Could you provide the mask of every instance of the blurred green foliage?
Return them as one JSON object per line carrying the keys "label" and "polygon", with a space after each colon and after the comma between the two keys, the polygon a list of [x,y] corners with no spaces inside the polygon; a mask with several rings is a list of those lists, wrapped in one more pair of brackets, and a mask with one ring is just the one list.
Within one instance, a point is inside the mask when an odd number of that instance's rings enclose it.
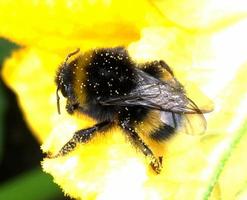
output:
{"label": "blurred green foliage", "polygon": [[[17,173],[21,170],[17,170],[14,172],[15,176],[7,179],[6,181],[2,181],[3,179],[2,175],[8,176],[5,171],[1,171],[0,176],[0,199],[13,200],[59,200],[66,199],[57,185],[54,184],[51,177],[42,171],[41,167],[36,167],[36,168],[20,173],[22,174]],[[7,95],[7,91],[1,77],[0,82],[0,167],[3,162],[3,157],[7,155],[6,146],[10,144],[5,144],[7,135],[6,134],[5,126],[6,120],[6,111],[8,107],[13,105],[9,105],[9,95]],[[0,70],[1,70],[4,59],[11,55],[11,52],[19,47],[15,44],[3,39],[0,39]],[[9,163],[7,165],[15,165],[16,168],[21,167],[15,164]],[[17,134],[23,134],[24,131],[20,130]],[[15,152],[18,157],[21,156],[19,152]],[[22,117],[21,115],[16,117]]]}
{"label": "blurred green foliage", "polygon": [[0,199],[5,200],[22,200],[20,199],[27,200],[37,200],[54,199],[58,199],[55,197],[62,196],[60,191],[52,182],[51,176],[44,174],[40,168],[38,168],[30,171],[15,178],[3,184],[0,188]]}
{"label": "blurred green foliage", "polygon": [[6,109],[7,103],[4,92],[3,87],[1,81],[0,84],[0,164],[2,159],[3,153],[3,143],[4,137],[3,139],[4,135],[4,125],[3,121],[4,113]]}
{"label": "blurred green foliage", "polygon": [[[4,132],[4,113],[6,109],[7,103],[5,95],[3,88],[3,85],[1,81],[0,84],[0,164],[2,159],[3,154],[3,150]],[[12,50],[18,47],[18,46],[5,40],[0,40],[0,67],[2,67],[3,60],[11,53],[11,49]]]}
{"label": "blurred green foliage", "polygon": [[[6,95],[4,91],[2,81],[0,81],[0,163],[1,163],[4,147],[3,149],[4,133],[4,114],[7,106]],[[12,50],[18,48],[18,46],[17,45],[6,40],[0,39],[0,69],[1,69],[3,62],[4,59],[8,56],[9,56]]]}

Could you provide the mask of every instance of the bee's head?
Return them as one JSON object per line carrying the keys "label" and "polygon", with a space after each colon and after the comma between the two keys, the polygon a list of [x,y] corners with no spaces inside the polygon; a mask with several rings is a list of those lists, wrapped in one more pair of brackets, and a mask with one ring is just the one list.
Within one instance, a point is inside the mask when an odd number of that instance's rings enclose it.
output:
{"label": "bee's head", "polygon": [[77,50],[69,54],[68,55],[65,59],[62,65],[60,66],[58,71],[56,77],[55,81],[57,86],[56,94],[57,102],[57,108],[59,115],[60,113],[60,103],[59,90],[61,91],[62,95],[70,100],[73,100],[74,97],[73,92],[73,73],[71,72],[71,68],[67,62],[70,57],[76,54],[80,51],[79,47]]}

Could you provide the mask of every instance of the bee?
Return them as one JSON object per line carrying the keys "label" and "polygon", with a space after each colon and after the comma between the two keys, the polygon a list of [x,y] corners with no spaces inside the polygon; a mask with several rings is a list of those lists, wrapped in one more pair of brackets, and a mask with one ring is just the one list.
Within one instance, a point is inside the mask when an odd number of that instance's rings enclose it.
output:
{"label": "bee", "polygon": [[[76,131],[73,136],[60,150],[57,154],[48,156],[52,158],[63,156],[69,153],[80,143],[88,143],[96,134],[105,131],[113,126],[119,126],[124,132],[131,143],[146,156],[150,158],[150,165],[157,174],[161,173],[162,165],[162,157],[156,157],[151,148],[142,139],[141,134],[146,135],[153,141],[161,142],[171,137],[180,128],[184,128],[188,133],[193,134],[197,132],[204,132],[206,128],[206,121],[203,114],[210,111],[200,109],[186,94],[185,89],[175,77],[173,72],[169,66],[162,60],[143,63],[137,63],[133,61],[124,47],[117,47],[113,48],[101,48],[95,49],[79,54],[79,49],[69,54],[59,68],[57,72],[55,80],[57,87],[56,93],[58,114],[60,114],[59,90],[67,100],[66,107],[66,111],[70,114],[77,112],[82,113],[91,117],[96,120],[96,124],[89,128]],[[192,121],[188,117],[192,115],[197,118],[201,126],[201,130],[194,130]],[[146,124],[149,128],[145,129]]]}

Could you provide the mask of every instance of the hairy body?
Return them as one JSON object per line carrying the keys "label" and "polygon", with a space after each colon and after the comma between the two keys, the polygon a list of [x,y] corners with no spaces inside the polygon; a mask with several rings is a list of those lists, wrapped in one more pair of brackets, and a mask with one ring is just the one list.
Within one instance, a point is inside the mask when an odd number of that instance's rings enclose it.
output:
{"label": "hairy body", "polygon": [[95,119],[97,122],[93,127],[77,131],[72,139],[64,145],[55,157],[64,155],[73,150],[78,143],[87,143],[95,134],[112,126],[118,126],[122,128],[131,143],[136,147],[145,155],[151,158],[151,166],[155,172],[160,173],[162,166],[162,159],[155,156],[152,150],[143,140],[141,136],[146,136],[155,141],[159,142],[165,140],[175,133],[177,128],[186,125],[184,118],[189,122],[186,116],[188,114],[194,114],[198,115],[204,125],[203,130],[206,125],[202,112],[191,99],[187,97],[183,87],[176,79],[172,71],[164,61],[156,61],[139,64],[133,62],[125,48],[119,47],[115,48],[108,48],[96,49],[77,55],[70,61],[67,60],[72,56],[78,52],[76,51],[69,55],[59,69],[56,77],[58,104],[58,109],[60,113],[58,91],[60,90],[67,100],[66,111],[71,114],[75,112],[83,113]]}

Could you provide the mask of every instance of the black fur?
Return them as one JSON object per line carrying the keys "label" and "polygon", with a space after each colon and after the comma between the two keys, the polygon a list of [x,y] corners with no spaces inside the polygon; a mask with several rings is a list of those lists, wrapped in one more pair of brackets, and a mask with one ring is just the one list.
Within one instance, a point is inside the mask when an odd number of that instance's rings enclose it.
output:
{"label": "black fur", "polygon": [[157,61],[152,61],[154,62],[149,62],[142,65],[141,67],[143,71],[158,79],[160,79],[162,76],[162,70],[159,62]]}
{"label": "black fur", "polygon": [[114,51],[111,49],[100,49],[92,51],[92,58],[86,67],[85,65],[85,70],[87,73],[85,78],[86,84],[85,90],[87,101],[87,108],[85,108],[85,113],[86,113],[100,121],[104,121],[105,120],[110,121],[114,119],[117,112],[122,109],[117,106],[103,106],[99,104],[99,100],[111,97],[121,96],[130,92],[135,86],[135,74],[133,70],[135,64],[131,60],[127,52],[124,48],[115,48]]}
{"label": "black fur", "polygon": [[120,122],[124,122],[127,119],[129,123],[132,127],[139,122],[142,122],[147,116],[150,110],[150,109],[139,106],[134,106],[130,107],[124,107],[120,110],[119,115],[119,120]]}
{"label": "black fur", "polygon": [[130,92],[135,86],[135,74],[133,70],[135,64],[131,60],[126,50],[122,48],[117,48],[113,50],[111,49],[103,49],[95,50],[92,54],[92,59],[88,65],[86,66],[86,70],[88,74],[86,76],[86,93],[89,99],[98,98],[107,98],[117,96],[121,96]]}
{"label": "black fur", "polygon": [[161,142],[169,138],[175,133],[176,129],[168,125],[164,125],[150,135],[151,138],[156,141]]}

